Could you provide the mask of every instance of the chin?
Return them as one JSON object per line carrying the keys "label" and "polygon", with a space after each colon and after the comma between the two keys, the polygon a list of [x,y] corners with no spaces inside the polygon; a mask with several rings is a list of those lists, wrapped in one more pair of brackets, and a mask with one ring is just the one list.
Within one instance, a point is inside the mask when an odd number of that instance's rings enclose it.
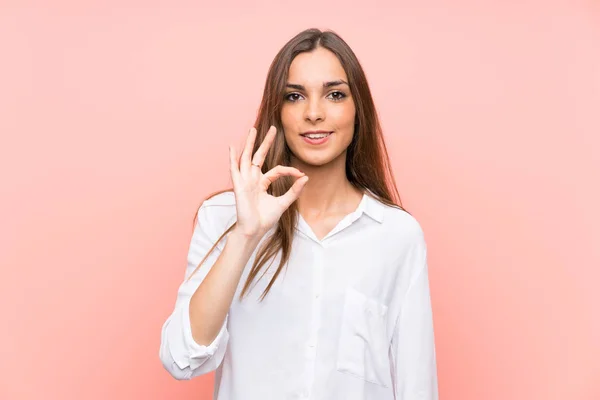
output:
{"label": "chin", "polygon": [[328,164],[333,160],[329,159],[300,159],[302,163],[313,167],[320,167]]}
{"label": "chin", "polygon": [[331,154],[316,154],[317,152],[312,154],[303,154],[301,153],[299,157],[294,155],[294,157],[301,163],[313,167],[319,167],[327,165],[333,162],[345,153],[339,155]]}

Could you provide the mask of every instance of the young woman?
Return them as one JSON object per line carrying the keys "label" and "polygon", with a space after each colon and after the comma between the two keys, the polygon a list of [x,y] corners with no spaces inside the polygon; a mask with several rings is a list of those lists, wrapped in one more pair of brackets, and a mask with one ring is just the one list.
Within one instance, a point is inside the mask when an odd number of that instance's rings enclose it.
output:
{"label": "young woman", "polygon": [[179,289],[174,310],[162,327],[160,357],[164,366],[175,379],[189,379],[216,370],[214,398],[220,400],[310,399],[327,400],[377,399],[434,400],[438,398],[435,349],[425,239],[419,223],[400,204],[376,112],[364,72],[351,48],[334,32],[312,29],[299,33],[280,50],[270,68],[259,113],[239,159],[231,147],[229,151],[233,189],[218,193],[201,203],[190,245],[185,279]]}

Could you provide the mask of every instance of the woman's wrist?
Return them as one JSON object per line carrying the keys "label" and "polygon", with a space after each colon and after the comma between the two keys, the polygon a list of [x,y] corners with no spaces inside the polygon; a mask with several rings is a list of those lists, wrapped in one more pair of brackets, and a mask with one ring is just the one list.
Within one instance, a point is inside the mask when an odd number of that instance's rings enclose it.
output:
{"label": "woman's wrist", "polygon": [[233,240],[237,246],[241,246],[241,248],[254,250],[264,235],[259,233],[253,234],[249,234],[241,231],[235,227],[234,227],[228,235],[228,241]]}

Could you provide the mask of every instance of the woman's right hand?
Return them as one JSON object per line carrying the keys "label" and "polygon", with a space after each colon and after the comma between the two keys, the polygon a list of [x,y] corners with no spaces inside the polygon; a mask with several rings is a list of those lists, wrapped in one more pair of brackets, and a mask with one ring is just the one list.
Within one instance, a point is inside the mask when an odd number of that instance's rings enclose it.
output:
{"label": "woman's right hand", "polygon": [[[238,165],[235,149],[230,146],[229,150],[230,156],[230,169],[236,201],[237,218],[236,231],[247,237],[261,237],[272,227],[276,224],[283,213],[299,196],[309,178],[296,168],[278,165],[266,173],[262,174],[262,166],[267,153],[274,140],[276,133],[276,128],[271,126],[263,142],[254,155],[251,155],[257,133],[255,128],[251,129],[246,140],[246,144],[241,156],[240,165]],[[275,197],[266,192],[273,181],[283,176],[291,176],[297,178],[290,189],[283,196]]]}

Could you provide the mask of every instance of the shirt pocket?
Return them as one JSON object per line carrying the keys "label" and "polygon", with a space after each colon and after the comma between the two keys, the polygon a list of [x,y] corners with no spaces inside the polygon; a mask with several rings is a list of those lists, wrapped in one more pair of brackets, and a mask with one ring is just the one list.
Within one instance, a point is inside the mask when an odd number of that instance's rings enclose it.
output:
{"label": "shirt pocket", "polygon": [[338,371],[354,375],[372,383],[385,387],[389,387],[391,378],[386,333],[386,318],[388,309],[386,305],[368,297],[352,287],[347,287],[345,294],[344,305],[336,365]]}

